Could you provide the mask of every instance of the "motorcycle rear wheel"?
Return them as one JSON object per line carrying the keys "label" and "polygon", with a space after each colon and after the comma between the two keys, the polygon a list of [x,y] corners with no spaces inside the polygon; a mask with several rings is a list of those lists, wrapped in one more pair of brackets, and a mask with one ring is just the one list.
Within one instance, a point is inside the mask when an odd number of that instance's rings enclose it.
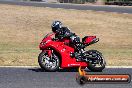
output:
{"label": "motorcycle rear wheel", "polygon": [[92,64],[94,63],[92,62],[93,61],[89,62],[89,64],[87,68],[92,71],[95,72],[100,72],[105,68],[106,62],[101,52],[100,52],[96,50],[88,50],[90,51],[86,51],[93,56],[95,54],[97,58],[100,58],[98,59],[99,63]]}
{"label": "motorcycle rear wheel", "polygon": [[[57,71],[59,69],[60,65],[60,60],[58,56],[53,52],[52,55],[52,59],[51,61],[51,56],[49,57],[47,53],[43,52],[41,52],[38,57],[38,62],[40,66],[43,70],[53,72],[53,71]],[[54,66],[53,67],[53,65],[54,65]]]}

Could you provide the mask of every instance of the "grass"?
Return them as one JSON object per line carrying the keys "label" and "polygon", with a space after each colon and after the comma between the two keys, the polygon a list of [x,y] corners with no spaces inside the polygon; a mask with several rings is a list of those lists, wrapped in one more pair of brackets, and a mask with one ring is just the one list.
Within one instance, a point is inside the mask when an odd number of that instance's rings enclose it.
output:
{"label": "grass", "polygon": [[50,26],[53,20],[59,20],[61,21],[67,26],[74,32],[78,34],[80,37],[84,37],[86,35],[95,35],[100,38],[100,42],[87,48],[88,49],[96,49],[102,52],[107,61],[107,65],[129,66],[132,65],[131,60],[132,62],[132,15],[130,14],[105,13],[102,12],[88,11],[72,10],[58,9],[39,7],[35,7],[8,5],[0,4],[0,9],[1,7],[0,14],[0,65],[3,66],[17,65],[22,66],[34,66],[38,65],[37,61],[37,57],[40,52],[41,52],[38,47],[38,46],[44,35],[50,32],[51,32],[51,30]]}

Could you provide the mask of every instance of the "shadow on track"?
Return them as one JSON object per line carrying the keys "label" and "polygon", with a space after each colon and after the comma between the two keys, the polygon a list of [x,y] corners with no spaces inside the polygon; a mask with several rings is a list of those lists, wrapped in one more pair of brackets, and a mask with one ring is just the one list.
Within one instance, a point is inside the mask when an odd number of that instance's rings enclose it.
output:
{"label": "shadow on track", "polygon": [[[69,69],[60,69],[57,71],[55,72],[78,72],[78,68],[73,68]],[[40,68],[29,68],[31,69],[27,69],[35,72],[49,72],[47,71],[46,71]],[[87,72],[91,72],[92,71],[86,70]]]}
{"label": "shadow on track", "polygon": [[[78,72],[78,67],[77,69],[73,68],[75,69],[60,69],[57,71],[55,72]],[[40,68],[29,68],[31,69],[27,69],[35,72],[49,72],[47,71],[46,71]]]}

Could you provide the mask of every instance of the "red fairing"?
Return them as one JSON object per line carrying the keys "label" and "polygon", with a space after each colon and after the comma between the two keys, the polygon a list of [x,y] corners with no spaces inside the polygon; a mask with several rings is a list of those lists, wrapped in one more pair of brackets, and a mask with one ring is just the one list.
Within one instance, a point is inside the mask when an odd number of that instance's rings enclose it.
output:
{"label": "red fairing", "polygon": [[[52,39],[52,35],[53,37],[54,33],[50,34],[48,34],[47,37],[45,37],[42,41],[39,46],[40,50],[48,52],[49,56],[52,52],[51,52],[53,48],[53,50],[54,50],[61,55],[61,68],[75,67],[79,67],[79,66],[83,67],[87,67],[88,65],[88,63],[84,62],[77,62],[75,58],[71,58],[70,53],[73,52],[74,52],[74,48],[73,48],[65,44],[70,42],[68,41],[70,40],[66,40],[66,39],[63,41],[53,41]],[[47,50],[50,48],[51,50]]]}
{"label": "red fairing", "polygon": [[86,36],[83,42],[85,44],[87,44],[93,41],[94,38],[95,40],[96,36]]}

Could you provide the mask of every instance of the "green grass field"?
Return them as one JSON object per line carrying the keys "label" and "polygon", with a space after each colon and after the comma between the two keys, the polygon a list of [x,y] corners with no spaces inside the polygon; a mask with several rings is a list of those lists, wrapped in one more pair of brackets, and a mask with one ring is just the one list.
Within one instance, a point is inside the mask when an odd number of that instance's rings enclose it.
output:
{"label": "green grass field", "polygon": [[6,5],[0,4],[0,9],[1,7],[0,14],[0,65],[3,66],[13,66],[11,65],[20,66],[36,66],[38,65],[37,60],[38,55],[41,51],[39,50],[38,46],[44,35],[50,32],[51,32],[51,30],[50,26],[53,20],[60,20],[74,32],[78,34],[80,37],[84,37],[86,35],[95,35],[100,38],[100,41],[96,44],[89,47],[86,49],[96,49],[102,52],[104,56],[106,59],[107,65],[116,66],[128,66],[132,65],[132,15],[130,14],[125,14],[107,13],[91,11],[69,10],[61,9],[57,9],[38,7],[19,6],[11,5]]}

